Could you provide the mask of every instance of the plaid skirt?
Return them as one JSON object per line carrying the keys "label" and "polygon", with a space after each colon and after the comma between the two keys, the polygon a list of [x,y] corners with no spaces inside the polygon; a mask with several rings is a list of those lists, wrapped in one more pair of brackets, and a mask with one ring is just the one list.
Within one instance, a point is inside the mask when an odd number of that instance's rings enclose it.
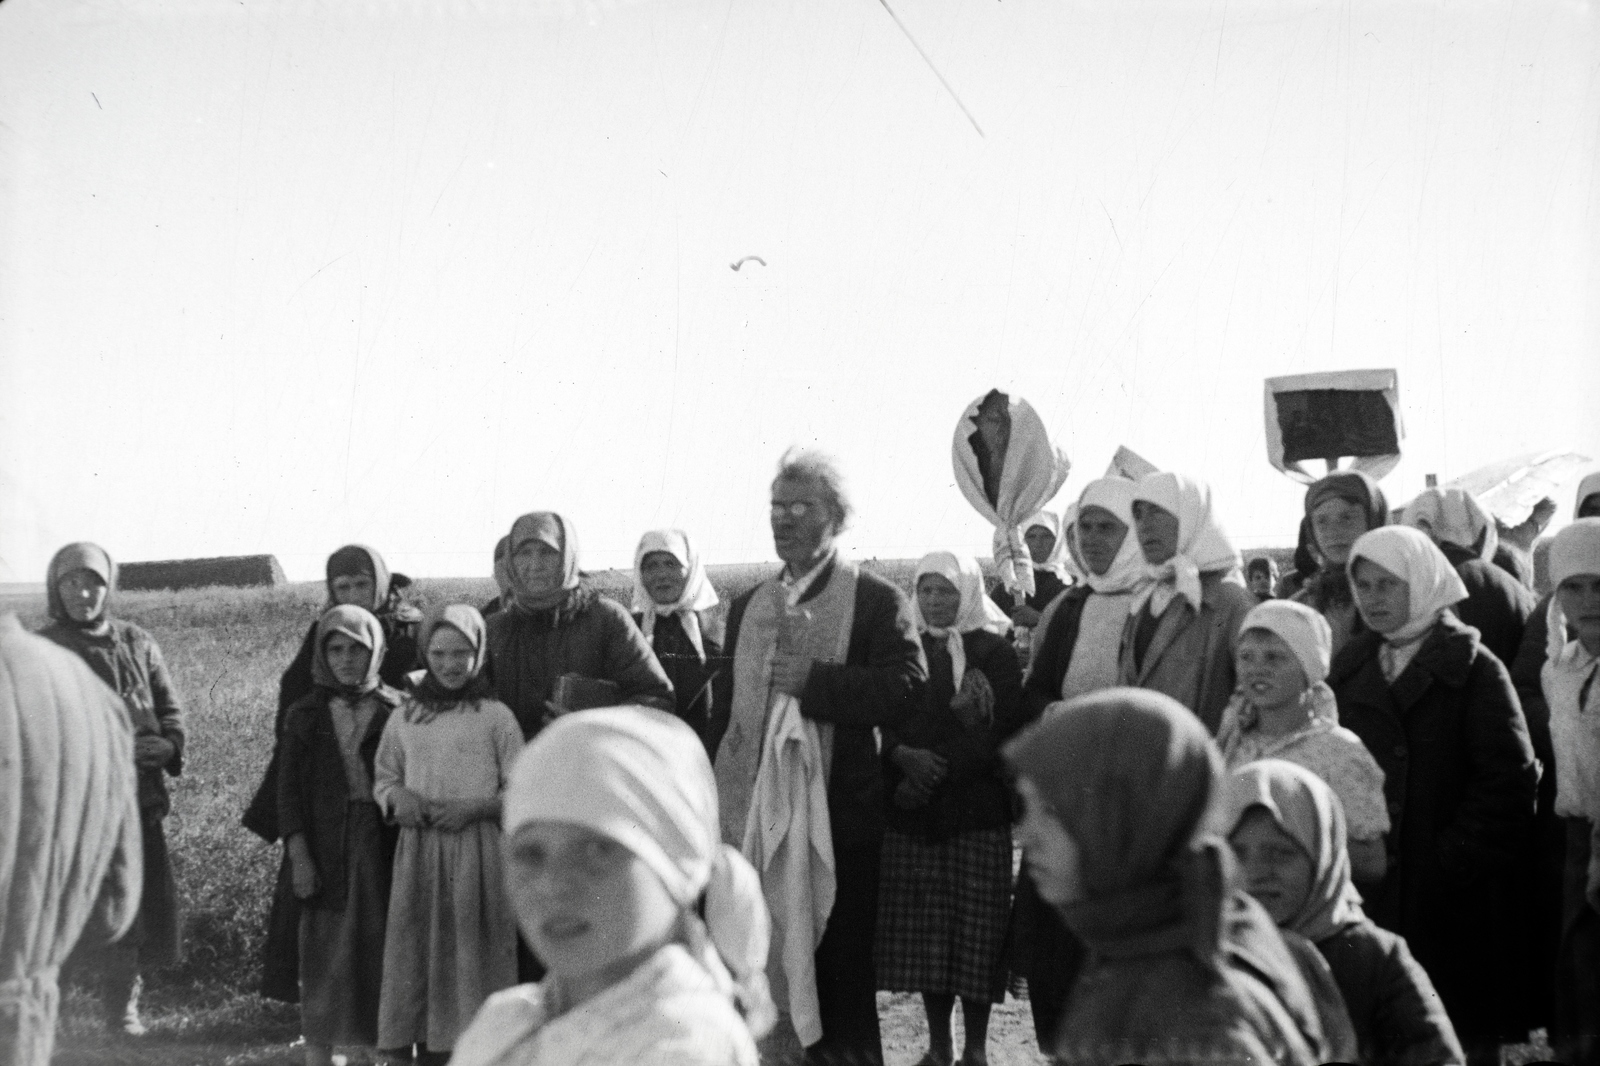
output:
{"label": "plaid skirt", "polygon": [[955,995],[967,1001],[1000,1003],[1004,998],[1007,972],[1004,960],[1012,881],[1012,851],[1009,827],[964,832],[938,842],[886,830],[881,857],[881,880],[874,952],[879,990]]}

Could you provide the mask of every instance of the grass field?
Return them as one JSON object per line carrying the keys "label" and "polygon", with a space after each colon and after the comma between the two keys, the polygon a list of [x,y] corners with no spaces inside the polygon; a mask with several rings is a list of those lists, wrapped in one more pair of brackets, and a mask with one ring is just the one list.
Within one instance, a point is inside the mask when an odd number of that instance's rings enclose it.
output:
{"label": "grass field", "polygon": [[[259,981],[259,950],[279,852],[239,826],[239,819],[271,754],[277,683],[324,598],[320,583],[267,588],[118,593],[115,613],[148,629],[161,646],[189,713],[190,742],[184,775],[176,784],[168,828],[182,901],[187,955],[183,964],[148,976],[145,1002],[150,1034],[138,1042],[108,1041],[97,1027],[94,1002],[84,991],[67,990],[56,1063],[80,1066],[281,1066],[300,1062],[297,1008],[265,1001],[253,993]],[[911,1066],[927,1046],[920,1001],[913,996],[881,994],[880,1002],[887,1066]],[[989,1046],[993,1066],[1039,1066],[1027,1005],[1009,999],[993,1017]],[[488,579],[419,580],[408,595],[421,607],[446,602],[485,603],[496,591]],[[774,566],[711,567],[711,576],[725,603],[773,571]],[[29,629],[46,621],[41,596],[0,596],[0,612],[15,611]],[[631,586],[630,573],[611,571],[591,576],[601,591],[625,603]],[[913,564],[895,561],[867,564],[903,586],[909,585]],[[1511,1051],[1511,1064],[1549,1057],[1547,1050],[1526,1044]]]}

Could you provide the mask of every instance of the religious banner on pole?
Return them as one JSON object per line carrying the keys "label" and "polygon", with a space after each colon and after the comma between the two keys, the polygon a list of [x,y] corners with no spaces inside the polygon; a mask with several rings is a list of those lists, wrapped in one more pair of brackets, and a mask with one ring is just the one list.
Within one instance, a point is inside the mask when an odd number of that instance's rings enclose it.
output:
{"label": "religious banner on pole", "polygon": [[1315,460],[1324,461],[1328,473],[1340,468],[1343,460],[1350,460],[1348,467],[1377,479],[1389,473],[1399,461],[1404,433],[1399,409],[1397,372],[1389,368],[1327,372],[1268,378],[1265,382],[1265,423],[1268,457],[1273,466],[1295,480],[1308,485],[1319,478],[1302,464]]}
{"label": "religious banner on pole", "polygon": [[993,553],[997,573],[1007,590],[1027,596],[1036,591],[1031,560],[1019,525],[1040,510],[1059,491],[1071,468],[1066,453],[1051,443],[1041,419],[1026,400],[995,389],[969,403],[955,430],[952,444],[954,475],[963,495],[983,517],[994,525]]}

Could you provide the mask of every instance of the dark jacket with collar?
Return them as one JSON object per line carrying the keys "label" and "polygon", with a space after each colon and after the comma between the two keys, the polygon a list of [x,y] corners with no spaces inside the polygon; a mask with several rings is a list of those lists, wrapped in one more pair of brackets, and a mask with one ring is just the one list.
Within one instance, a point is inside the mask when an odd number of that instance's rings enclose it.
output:
{"label": "dark jacket with collar", "polygon": [[[921,644],[912,618],[910,601],[901,590],[882,577],[862,569],[856,587],[853,621],[845,663],[814,663],[800,702],[803,716],[834,725],[833,746],[828,786],[831,828],[836,850],[878,846],[884,829],[884,785],[873,728],[892,727],[907,720],[920,709],[928,674]],[[742,621],[755,589],[734,600],[727,619],[725,653],[730,660],[735,656]],[[821,594],[837,571],[831,560],[800,600],[803,604]]]}
{"label": "dark jacket with collar", "polygon": [[[330,710],[332,691],[318,686],[291,706],[286,714],[278,774],[278,827],[285,840],[303,832],[320,881],[318,893],[302,902],[304,906],[332,910],[343,909],[345,897],[345,830],[349,793],[344,765]],[[371,696],[378,702],[358,749],[369,776],[373,773],[376,753],[386,722],[403,697],[395,690],[381,685]],[[381,843],[385,857],[392,859],[399,829],[383,823]]]}
{"label": "dark jacket with collar", "polygon": [[1481,643],[1508,667],[1516,659],[1526,627],[1535,609],[1537,598],[1528,588],[1503,569],[1454,544],[1447,543],[1440,547],[1467,587],[1468,598],[1452,608],[1463,624],[1478,629]]}
{"label": "dark jacket with collar", "polygon": [[[883,729],[883,759],[888,825],[899,832],[929,840],[944,840],[962,832],[1008,828],[1012,819],[1011,799],[999,754],[1000,747],[1022,727],[1021,673],[1015,650],[1008,639],[981,629],[962,635],[967,670],[982,673],[994,691],[993,720],[987,727],[967,728],[950,707],[956,692],[951,671],[933,671],[933,655],[943,655],[948,663],[948,652],[925,637],[923,649],[931,668],[920,711],[898,727]],[[894,791],[906,777],[892,759],[895,749],[902,745],[930,750],[947,760],[947,773],[925,806],[907,811],[892,803]]]}
{"label": "dark jacket with collar", "polygon": [[1341,724],[1358,734],[1383,769],[1392,828],[1388,839],[1389,869],[1381,884],[1364,888],[1368,913],[1378,924],[1402,935],[1431,975],[1464,1037],[1494,1031],[1514,965],[1513,921],[1505,905],[1508,880],[1533,817],[1539,770],[1524,717],[1505,666],[1479,642],[1478,632],[1446,611],[1392,686],[1385,681],[1380,663],[1381,636],[1370,632],[1357,635],[1335,656],[1328,682],[1337,696]]}

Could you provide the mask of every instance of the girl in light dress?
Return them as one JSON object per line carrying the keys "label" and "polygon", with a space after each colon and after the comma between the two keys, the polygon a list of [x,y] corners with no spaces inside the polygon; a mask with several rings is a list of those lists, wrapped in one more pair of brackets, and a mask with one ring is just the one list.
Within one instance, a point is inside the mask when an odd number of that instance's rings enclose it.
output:
{"label": "girl in light dress", "polygon": [[1276,758],[1300,764],[1326,782],[1339,797],[1349,824],[1349,853],[1355,878],[1368,883],[1382,879],[1386,866],[1384,837],[1391,827],[1384,792],[1384,772],[1357,734],[1341,726],[1335,697],[1326,682],[1331,660],[1332,633],[1324,616],[1307,605],[1275,599],[1257,606],[1245,618],[1239,638],[1235,665],[1240,684],[1224,713],[1216,739],[1230,770],[1259,759]]}
{"label": "girl in light dress", "polygon": [[400,830],[389,913],[379,1017],[379,1046],[396,1049],[419,1048],[419,1061],[444,1063],[462,1030],[490,994],[517,982],[515,922],[504,889],[498,827],[502,793],[523,740],[511,710],[493,698],[481,672],[485,657],[485,624],[476,608],[458,604],[431,609],[423,619],[418,636],[428,669],[387,724],[377,754],[373,797]]}

